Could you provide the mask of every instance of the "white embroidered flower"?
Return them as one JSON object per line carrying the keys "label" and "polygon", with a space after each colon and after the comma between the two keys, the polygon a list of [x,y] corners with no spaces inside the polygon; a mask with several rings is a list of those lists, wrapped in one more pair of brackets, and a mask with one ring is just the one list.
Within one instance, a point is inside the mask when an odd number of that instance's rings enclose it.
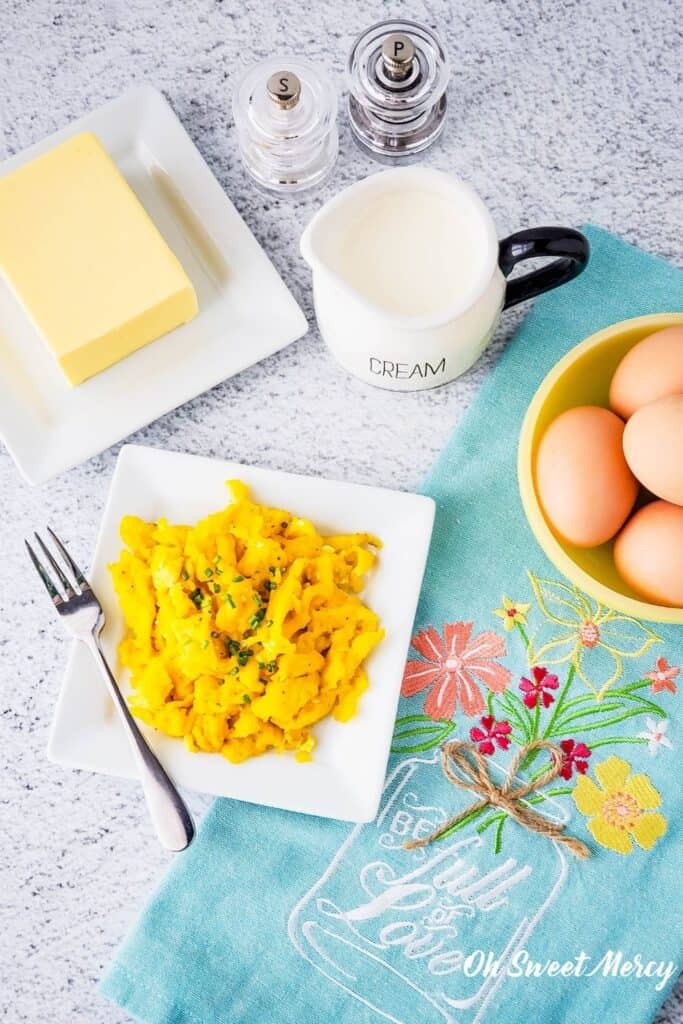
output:
{"label": "white embroidered flower", "polygon": [[648,748],[651,755],[656,756],[661,746],[673,749],[673,744],[666,734],[668,726],[668,720],[664,719],[656,720],[649,717],[646,720],[647,730],[639,733],[638,737],[648,741]]}

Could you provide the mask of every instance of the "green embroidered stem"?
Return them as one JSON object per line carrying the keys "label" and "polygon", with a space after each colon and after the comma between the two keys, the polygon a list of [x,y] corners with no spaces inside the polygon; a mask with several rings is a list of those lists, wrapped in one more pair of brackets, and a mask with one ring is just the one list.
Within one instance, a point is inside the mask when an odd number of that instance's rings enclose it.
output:
{"label": "green embroidered stem", "polygon": [[561,709],[562,709],[567,694],[571,686],[576,670],[575,664],[571,663],[565,683],[557,699],[554,709],[543,733],[543,738],[547,738],[553,734],[552,729]]}
{"label": "green embroidered stem", "polygon": [[499,855],[502,845],[502,831],[508,816],[504,815],[497,825],[494,835],[494,853]]}
{"label": "green embroidered stem", "polygon": [[621,696],[631,700],[644,701],[655,708],[659,706],[642,697],[636,696],[636,691],[650,685],[649,681],[640,681],[640,682],[617,688],[609,688],[606,692],[603,698],[599,699],[597,695],[593,693],[584,694],[573,698],[564,703],[563,708],[565,711],[570,708],[579,705],[587,703],[595,704],[599,706],[604,698],[613,699],[616,696]]}
{"label": "green embroidered stem", "polygon": [[[576,706],[588,704],[599,707],[603,701],[598,699],[597,695],[592,692],[590,693],[581,695],[566,701],[563,706],[563,710],[564,712]],[[618,691],[609,690],[610,698]]]}
{"label": "green embroidered stem", "polygon": [[489,827],[508,815],[503,812],[497,812],[476,827],[477,834],[483,834]]}
{"label": "green embroidered stem", "polygon": [[[609,727],[620,723],[643,713],[642,709],[636,709],[613,717],[600,722],[581,726],[580,732],[592,731]],[[551,738],[563,735],[563,730],[559,730],[546,734],[546,738]]]}
{"label": "green embroidered stem", "polygon": [[[644,708],[661,717],[666,717],[666,714],[660,706],[654,702],[632,692],[628,694],[623,694],[626,700],[640,704]],[[617,695],[621,695],[620,691],[616,691]]]}
{"label": "green embroidered stem", "polygon": [[638,744],[643,745],[648,743],[648,740],[638,737],[614,737],[601,739],[591,742],[590,746],[591,750],[595,750],[598,747],[613,744]]}
{"label": "green embroidered stem", "polygon": [[558,716],[555,723],[554,734],[562,734],[571,723],[589,717],[600,717],[605,714],[624,710],[624,705],[620,702],[613,701],[607,704],[585,708],[567,715],[565,714]]}
{"label": "green embroidered stem", "polygon": [[[396,722],[394,735],[392,741],[391,752],[399,754],[412,754],[426,751],[441,744],[455,728],[455,724],[452,720],[444,719],[436,721],[425,715],[414,714],[401,717]],[[422,742],[409,742],[414,738],[422,738]]]}
{"label": "green embroidered stem", "polygon": [[[532,730],[530,740],[537,739],[539,734],[541,703],[540,695],[538,694],[534,712]],[[520,766],[520,770],[523,771],[531,765],[539,754],[539,750],[533,750],[524,760]]]}
{"label": "green embroidered stem", "polygon": [[529,776],[529,782],[534,781],[548,770],[548,764],[544,765]]}
{"label": "green embroidered stem", "polygon": [[568,795],[573,792],[571,787],[561,787],[545,791],[529,798],[528,797],[527,803],[536,804],[542,802],[547,798]]}
{"label": "green embroidered stem", "polygon": [[471,812],[455,824],[449,829],[436,837],[435,841],[439,842],[447,838],[481,816],[488,808],[484,807]]}
{"label": "green embroidered stem", "polygon": [[507,715],[514,718],[517,725],[524,738],[524,742],[529,742],[532,737],[532,733],[533,725],[531,717],[524,705],[514,696],[506,691],[498,695],[501,703]]}
{"label": "green embroidered stem", "polygon": [[648,679],[643,679],[638,681],[619,688],[619,692],[632,692],[640,689],[647,688],[652,686],[652,681]]}
{"label": "green embroidered stem", "polygon": [[[573,680],[575,672],[575,667],[573,663],[569,669],[566,680],[562,689],[559,694],[549,721],[541,737],[545,739],[554,734],[550,731],[563,705],[564,700]],[[533,728],[533,738],[537,738],[540,722],[541,699],[539,694],[536,705]],[[539,754],[539,750],[533,750],[521,766],[522,770],[527,769],[533,764]]]}
{"label": "green embroidered stem", "polygon": [[515,625],[522,639],[524,646],[528,651],[529,645],[529,640],[528,635],[522,624],[516,621]]}

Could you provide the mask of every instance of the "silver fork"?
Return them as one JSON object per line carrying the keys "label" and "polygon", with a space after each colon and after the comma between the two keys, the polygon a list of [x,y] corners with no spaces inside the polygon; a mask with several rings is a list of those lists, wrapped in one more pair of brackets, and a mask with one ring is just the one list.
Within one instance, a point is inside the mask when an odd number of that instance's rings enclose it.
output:
{"label": "silver fork", "polygon": [[180,795],[141,733],[116,682],[102,650],[100,636],[104,623],[104,614],[99,601],[85,577],[53,530],[48,526],[48,532],[71,577],[70,579],[38,534],[34,534],[35,540],[51,569],[52,574],[40,560],[27,540],[25,542],[30,558],[55,606],[70,633],[90,650],[101,671],[132,746],[149,812],[160,842],[168,850],[181,851],[189,845],[194,835],[194,825],[190,814]]}

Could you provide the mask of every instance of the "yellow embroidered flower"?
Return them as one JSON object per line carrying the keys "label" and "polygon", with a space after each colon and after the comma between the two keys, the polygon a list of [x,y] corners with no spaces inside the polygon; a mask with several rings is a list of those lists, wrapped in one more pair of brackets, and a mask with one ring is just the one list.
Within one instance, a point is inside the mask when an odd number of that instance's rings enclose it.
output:
{"label": "yellow embroidered flower", "polygon": [[667,824],[662,814],[651,812],[661,804],[661,797],[645,774],[631,774],[631,766],[625,761],[615,756],[611,756],[595,766],[595,773],[603,789],[585,775],[579,777],[572,794],[577,809],[588,817],[587,826],[596,841],[601,845],[618,853],[627,854],[632,851],[632,838],[645,850],[650,850],[658,839],[666,832]]}
{"label": "yellow embroidered flower", "polygon": [[600,700],[608,689],[622,676],[624,658],[639,658],[662,639],[649,628],[634,618],[616,612],[592,600],[575,586],[537,578],[531,571],[529,575],[537,602],[545,618],[531,639],[528,650],[529,664],[555,665],[570,661],[578,675]]}
{"label": "yellow embroidered flower", "polygon": [[504,607],[493,610],[494,614],[503,620],[505,631],[510,631],[514,628],[515,624],[519,624],[523,626],[527,624],[526,616],[531,606],[529,603],[512,602],[507,596],[503,596],[502,602]]}

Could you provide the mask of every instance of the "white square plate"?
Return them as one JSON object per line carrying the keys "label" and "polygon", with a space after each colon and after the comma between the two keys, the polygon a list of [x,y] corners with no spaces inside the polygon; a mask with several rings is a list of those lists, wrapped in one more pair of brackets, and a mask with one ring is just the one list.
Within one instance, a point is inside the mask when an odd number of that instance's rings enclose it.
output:
{"label": "white square plate", "polygon": [[37,484],[91,457],[160,416],[301,337],[307,330],[306,319],[275,269],[207,166],[164,97],[150,86],[138,87],[0,165],[1,177],[73,135],[89,129],[100,139],[190,277],[198,295],[199,313],[195,319],[155,341],[76,388],[70,387],[0,271],[0,435],[26,480]]}
{"label": "white square plate", "polygon": [[[311,762],[301,764],[290,754],[270,753],[235,766],[216,754],[190,753],[182,743],[142,725],[144,733],[176,782],[191,789],[328,817],[357,821],[371,821],[378,807],[388,756],[402,677],[433,525],[434,501],[423,496],[296,475],[128,444],[120,452],[89,577],[107,615],[103,641],[110,665],[117,666],[117,646],[123,634],[123,621],[107,567],[120,553],[119,524],[125,514],[135,514],[151,522],[163,516],[172,522],[192,523],[229,503],[225,480],[236,477],[247,483],[257,501],[283,507],[311,519],[323,533],[372,531],[384,544],[363,596],[379,616],[387,635],[367,662],[370,686],[362,696],[357,716],[345,724],[327,718],[314,729],[318,742]],[[91,655],[82,645],[74,643],[57,707],[48,749],[49,758],[63,765],[127,777],[136,775],[128,743]],[[125,677],[115,668],[124,692],[129,692]]]}

